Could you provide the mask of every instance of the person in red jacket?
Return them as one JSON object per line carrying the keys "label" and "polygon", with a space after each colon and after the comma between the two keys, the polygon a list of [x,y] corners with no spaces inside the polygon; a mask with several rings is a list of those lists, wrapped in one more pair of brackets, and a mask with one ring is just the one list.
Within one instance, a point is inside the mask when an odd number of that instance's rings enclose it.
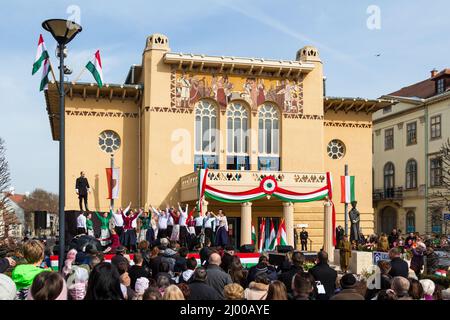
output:
{"label": "person in red jacket", "polygon": [[130,252],[134,252],[136,248],[137,237],[136,233],[135,224],[132,223],[143,213],[143,209],[139,209],[139,213],[133,212],[135,211],[130,211],[130,213],[127,217],[123,212],[121,212],[124,224],[124,231],[122,239],[121,238],[122,245],[126,247],[129,251]]}

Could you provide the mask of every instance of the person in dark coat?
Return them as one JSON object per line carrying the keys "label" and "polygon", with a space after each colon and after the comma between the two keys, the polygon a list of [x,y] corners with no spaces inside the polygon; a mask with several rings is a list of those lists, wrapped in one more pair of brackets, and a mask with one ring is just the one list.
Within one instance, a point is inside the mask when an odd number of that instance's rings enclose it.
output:
{"label": "person in dark coat", "polygon": [[13,267],[16,265],[16,261],[12,258],[10,257],[7,257],[0,259],[0,273],[4,273],[9,267]]}
{"label": "person in dark coat", "polygon": [[212,253],[209,258],[208,268],[206,269],[207,273],[206,283],[212,287],[217,293],[220,297],[220,299],[224,299],[223,292],[225,285],[232,283],[231,278],[229,274],[224,272],[220,267],[221,261],[221,256],[217,253]]}
{"label": "person in dark coat", "polygon": [[270,281],[274,281],[278,278],[276,269],[272,266],[269,263],[269,259],[265,256],[260,256],[259,260],[257,265],[250,268],[249,273],[247,279],[247,285],[256,280],[256,278],[257,274],[262,273],[266,273]]}
{"label": "person in dark coat", "polygon": [[435,253],[433,248],[429,247],[427,247],[425,255],[426,255],[426,273],[429,274],[434,274],[434,273],[438,268],[439,262],[439,258],[437,254]]}
{"label": "person in dark coat", "polygon": [[134,291],[135,289],[136,280],[141,277],[148,278],[150,278],[151,274],[151,273],[147,266],[144,266],[143,263],[144,261],[141,253],[135,253],[133,258],[134,264],[134,265],[130,267],[128,273],[131,281],[130,282],[130,286]]}
{"label": "person in dark coat", "polygon": [[175,257],[175,261],[174,270],[175,273],[179,273],[184,272],[187,268],[186,264],[187,262],[187,256],[189,252],[187,248],[185,247],[181,247],[178,251],[178,256]]}
{"label": "person in dark coat", "polygon": [[215,289],[210,286],[206,284],[207,276],[207,272],[205,268],[200,267],[195,270],[192,276],[190,284],[189,282],[189,287],[191,292],[190,296],[190,300],[218,300],[222,299]]}
{"label": "person in dark coat", "polygon": [[303,272],[303,265],[305,261],[305,256],[300,252],[294,252],[292,256],[292,264],[289,270],[283,272],[278,276],[278,280],[279,280],[284,283],[287,289],[287,294],[292,293],[292,280],[296,273]]}
{"label": "person in dark coat", "polygon": [[128,266],[129,268],[129,263],[128,259],[124,256],[126,252],[126,248],[124,246],[120,246],[116,249],[116,253],[115,255],[111,260],[111,264],[115,265],[117,268],[120,263],[125,262]]}
{"label": "person in dark coat", "polygon": [[[317,264],[312,268],[308,271],[312,274],[316,282],[315,290],[316,300],[329,300],[334,294],[336,287],[337,271],[331,268],[328,264],[328,253],[322,250],[318,254]],[[322,285],[325,293],[319,293],[319,286]]]}
{"label": "person in dark coat", "polygon": [[401,254],[399,249],[395,247],[389,250],[389,257],[391,261],[390,263],[391,265],[391,269],[389,273],[389,274],[392,277],[400,276],[408,279],[409,271],[408,263],[401,258],[400,256]]}
{"label": "person in dark coat", "polygon": [[345,232],[343,228],[339,225],[336,229],[335,231],[336,233],[336,240],[338,244],[339,242],[339,241],[343,240],[344,234],[345,236]]}
{"label": "person in dark coat", "polygon": [[356,289],[358,282],[356,278],[353,274],[349,273],[347,273],[340,279],[340,283],[342,290],[338,293],[330,298],[330,300],[364,300],[364,298]]}
{"label": "person in dark coat", "polygon": [[232,263],[234,255],[234,247],[232,246],[226,246],[222,257],[222,262],[221,267],[224,271],[228,273]]}
{"label": "person in dark coat", "polygon": [[305,227],[303,227],[301,232],[300,232],[301,250],[303,251],[307,251],[307,247],[308,233],[305,229]]}
{"label": "person in dark coat", "polygon": [[76,192],[79,198],[79,205],[80,211],[83,211],[82,206],[82,200],[84,200],[85,211],[89,211],[88,206],[88,194],[90,187],[87,178],[86,179],[85,174],[83,171],[80,173],[80,177],[76,179],[76,187],[75,185]]}
{"label": "person in dark coat", "polygon": [[396,229],[393,229],[391,233],[388,237],[389,246],[392,247],[394,246],[394,243],[398,242],[399,236],[399,235]]}
{"label": "person in dark coat", "polygon": [[426,248],[424,243],[420,242],[417,246],[416,248],[412,248],[411,251],[413,256],[412,257],[410,265],[410,268],[415,272],[416,276],[419,276],[424,265],[424,252]]}
{"label": "person in dark coat", "polygon": [[211,242],[210,238],[205,238],[205,246],[201,249],[199,253],[201,262],[201,265],[206,267],[209,257],[212,252],[212,249],[210,248],[211,244]]}

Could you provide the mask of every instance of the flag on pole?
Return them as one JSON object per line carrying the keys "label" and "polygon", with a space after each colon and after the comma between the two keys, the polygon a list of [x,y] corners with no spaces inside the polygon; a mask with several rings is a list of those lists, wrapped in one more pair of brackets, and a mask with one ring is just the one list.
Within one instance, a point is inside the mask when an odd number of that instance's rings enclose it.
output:
{"label": "flag on pole", "polygon": [[86,67],[92,74],[99,88],[103,87],[104,80],[103,82],[102,64],[99,50],[97,50],[94,57],[94,60],[87,63]]}
{"label": "flag on pole", "polygon": [[255,245],[257,240],[256,239],[256,235],[255,228],[252,222],[251,237],[252,241],[252,245]]}
{"label": "flag on pole", "polygon": [[285,220],[283,219],[282,218],[278,229],[277,238],[277,244],[280,245],[287,245],[287,238],[286,233]]}
{"label": "flag on pole", "polygon": [[262,218],[259,231],[259,238],[260,236],[259,244],[259,250],[260,254],[262,252],[264,248],[265,234],[265,218]]}
{"label": "flag on pole", "polygon": [[35,61],[33,65],[32,71],[32,75],[33,75],[40,69],[42,65],[49,57],[49,55],[44,42],[42,34],[40,34],[38,42],[37,54],[36,55]]}
{"label": "flag on pole", "polygon": [[355,176],[341,176],[341,203],[350,203],[355,200]]}
{"label": "flag on pole", "polygon": [[49,74],[51,70],[50,62],[49,59],[45,59],[44,62],[43,68],[40,85],[40,91],[47,90],[48,88],[49,78]]}
{"label": "flag on pole", "polygon": [[270,228],[269,245],[269,250],[275,250],[277,245],[277,242],[275,230],[272,218],[270,221]]}
{"label": "flag on pole", "polygon": [[108,185],[108,199],[118,199],[119,195],[119,168],[106,168],[107,179]]}

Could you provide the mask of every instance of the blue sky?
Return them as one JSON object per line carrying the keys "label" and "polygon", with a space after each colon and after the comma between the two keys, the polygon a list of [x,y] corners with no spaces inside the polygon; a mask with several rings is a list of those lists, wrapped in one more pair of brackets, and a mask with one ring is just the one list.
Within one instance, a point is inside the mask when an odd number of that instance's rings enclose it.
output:
{"label": "blue sky", "polygon": [[[131,64],[140,64],[146,37],[155,32],[167,34],[172,52],[195,53],[283,59],[294,59],[297,50],[305,45],[312,44],[318,47],[324,64],[328,95],[375,98],[428,77],[431,69],[449,67],[450,45],[445,36],[450,26],[448,17],[450,2],[443,0],[426,1],[396,0],[311,1],[295,0],[240,0],[102,1],[16,1],[3,2],[0,14],[0,58],[3,63],[0,79],[0,136],[5,140],[12,178],[12,184],[19,194],[39,187],[54,192],[58,191],[58,143],[52,141],[44,97],[38,90],[40,73],[31,78],[31,67],[34,59],[39,32],[43,33],[54,64],[56,65],[54,40],[41,29],[41,21],[50,18],[69,18],[72,13],[66,11],[72,4],[79,7],[83,31],[69,46],[68,65],[74,69],[75,77],[97,48],[102,50],[105,82],[122,84]],[[381,28],[372,30],[367,27],[367,7],[374,4],[380,8]],[[89,80],[86,74],[81,80]]]}

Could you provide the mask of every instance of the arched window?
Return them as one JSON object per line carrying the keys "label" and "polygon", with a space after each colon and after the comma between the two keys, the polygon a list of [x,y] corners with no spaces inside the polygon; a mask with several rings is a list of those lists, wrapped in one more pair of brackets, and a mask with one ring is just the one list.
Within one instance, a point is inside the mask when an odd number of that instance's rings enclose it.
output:
{"label": "arched window", "polygon": [[218,148],[217,141],[217,109],[210,101],[202,100],[197,103],[195,110],[195,157],[194,161],[195,169],[207,167],[213,169],[218,169],[218,157],[217,152]]}
{"label": "arched window", "polygon": [[238,170],[242,167],[249,171],[249,156],[248,152],[249,148],[248,121],[248,111],[241,103],[237,102],[228,105],[226,116],[227,114],[227,169],[231,170],[234,169]]}
{"label": "arched window", "polygon": [[274,105],[266,103],[260,106],[258,110],[258,149],[259,153],[258,162],[258,170],[264,170],[276,171],[280,170],[279,152],[280,136],[279,113]]}
{"label": "arched window", "polygon": [[430,230],[434,233],[441,234],[442,232],[442,211],[438,209],[434,210],[433,211],[431,217],[431,224],[432,230]]}
{"label": "arched window", "polygon": [[394,196],[395,175],[395,168],[393,163],[392,162],[388,162],[384,167],[384,190],[385,198],[393,198]]}
{"label": "arched window", "polygon": [[413,159],[408,160],[408,161],[406,165],[406,188],[408,189],[412,189],[417,188],[417,162]]}
{"label": "arched window", "polygon": [[406,232],[408,233],[415,232],[415,213],[412,211],[408,211],[406,215]]}

